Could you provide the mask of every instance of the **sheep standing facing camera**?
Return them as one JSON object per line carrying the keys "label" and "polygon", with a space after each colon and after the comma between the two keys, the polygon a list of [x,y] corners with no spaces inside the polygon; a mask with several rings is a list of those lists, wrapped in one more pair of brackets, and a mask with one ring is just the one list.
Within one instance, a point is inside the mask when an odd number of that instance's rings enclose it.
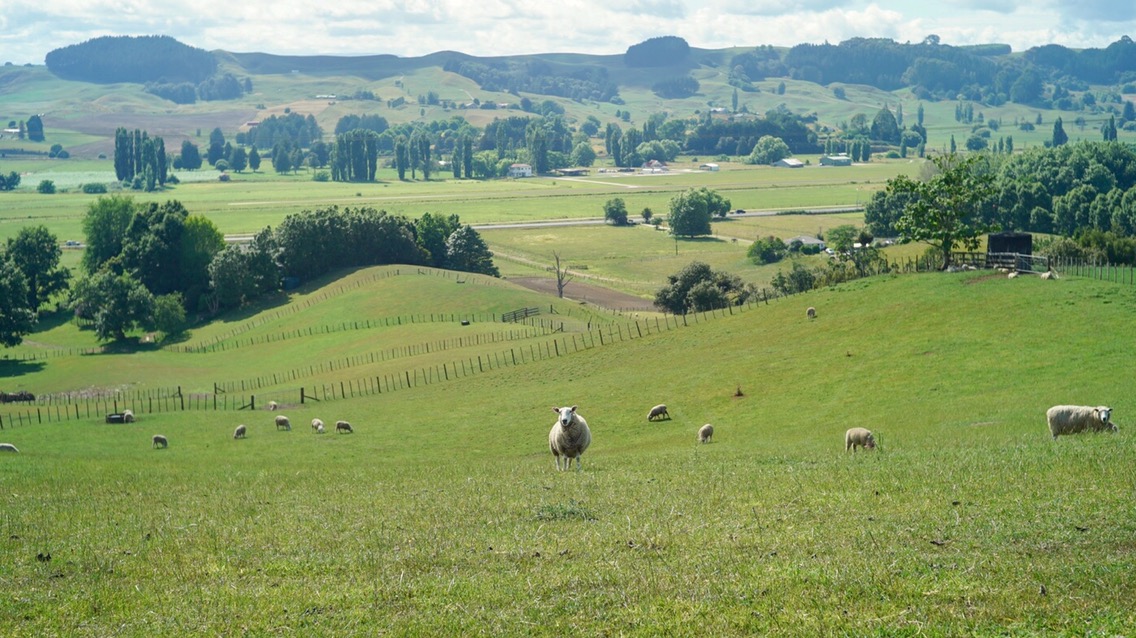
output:
{"label": "sheep standing facing camera", "polygon": [[859,427],[848,429],[845,436],[845,441],[846,451],[851,450],[855,452],[858,447],[862,447],[866,449],[874,449],[876,446],[876,442],[872,432],[865,428]]}
{"label": "sheep standing facing camera", "polygon": [[155,434],[152,438],[152,448],[168,448],[168,441],[166,437],[159,434]]}
{"label": "sheep standing facing camera", "polygon": [[1096,431],[1118,431],[1117,426],[1110,421],[1111,413],[1111,408],[1104,406],[1092,406],[1058,405],[1050,408],[1046,414],[1049,431],[1055,440],[1061,435],[1067,435],[1082,432],[1087,430]]}
{"label": "sheep standing facing camera", "polygon": [[[577,471],[581,470],[581,456],[591,443],[591,435],[588,425],[582,416],[576,412],[577,406],[552,408],[557,413],[558,417],[549,434],[549,448],[555,459],[557,470],[566,470],[571,468],[571,460],[575,458]],[[563,469],[561,465],[562,456],[564,461]]]}
{"label": "sheep standing facing camera", "polygon": [[810,319],[815,319],[816,317],[816,311],[815,307],[808,307],[806,311],[807,318]]}
{"label": "sheep standing facing camera", "polygon": [[714,429],[712,425],[708,423],[701,427],[698,432],[698,438],[699,442],[704,444],[710,442],[713,435]]}

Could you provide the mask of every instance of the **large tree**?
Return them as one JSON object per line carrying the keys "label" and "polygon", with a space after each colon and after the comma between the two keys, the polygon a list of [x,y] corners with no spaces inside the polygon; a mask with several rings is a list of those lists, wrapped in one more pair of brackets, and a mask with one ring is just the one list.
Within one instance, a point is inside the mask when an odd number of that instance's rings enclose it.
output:
{"label": "large tree", "polygon": [[8,348],[21,344],[23,335],[30,333],[36,322],[36,312],[27,304],[28,292],[27,283],[20,269],[9,260],[0,257],[0,343]]}
{"label": "large tree", "polygon": [[478,233],[470,225],[464,225],[450,235],[446,242],[448,267],[454,270],[491,275],[497,277],[501,275],[492,260],[492,253]]}
{"label": "large tree", "polygon": [[668,222],[672,235],[688,237],[711,234],[710,221],[713,216],[724,216],[729,210],[731,205],[730,200],[723,198],[720,194],[705,187],[688,189],[673,197],[669,202],[670,211]]}
{"label": "large tree", "polygon": [[188,140],[184,140],[181,145],[179,165],[181,169],[188,170],[195,170],[200,168],[202,164],[202,160],[198,146]]}
{"label": "large tree", "polygon": [[603,206],[605,221],[618,226],[627,225],[628,221],[628,214],[624,199],[616,197],[608,200]]}
{"label": "large tree", "polygon": [[124,339],[128,331],[150,324],[154,308],[154,297],[142,283],[128,274],[116,274],[108,270],[103,270],[77,283],[72,290],[72,308],[77,316],[92,321],[97,339],[104,341]]}
{"label": "large tree", "polygon": [[81,264],[86,273],[93,273],[99,270],[103,264],[118,256],[122,252],[124,236],[135,212],[135,203],[130,196],[112,195],[107,197],[100,197],[90,205],[82,223],[85,239],[85,246],[81,259]]}
{"label": "large tree", "polygon": [[7,239],[6,256],[24,275],[28,287],[27,304],[33,311],[37,311],[46,304],[52,296],[67,289],[71,274],[68,269],[60,265],[61,250],[57,238],[44,225],[33,227],[25,227],[20,230],[16,237]]}
{"label": "large tree", "polygon": [[941,251],[943,260],[941,268],[945,270],[952,264],[952,251],[959,246],[972,250],[977,249],[981,235],[992,230],[991,226],[982,221],[982,207],[994,197],[994,176],[990,171],[984,156],[962,156],[955,154],[944,154],[931,157],[936,173],[925,181],[916,181],[904,175],[889,180],[886,189],[890,196],[908,198],[903,214],[895,224],[897,231],[907,239],[925,242]]}
{"label": "large tree", "polygon": [[752,292],[752,288],[746,286],[738,276],[723,272],[714,272],[707,263],[695,261],[689,264],[676,274],[667,276],[667,283],[655,293],[654,306],[673,314],[685,314],[691,311],[699,312],[744,303]]}

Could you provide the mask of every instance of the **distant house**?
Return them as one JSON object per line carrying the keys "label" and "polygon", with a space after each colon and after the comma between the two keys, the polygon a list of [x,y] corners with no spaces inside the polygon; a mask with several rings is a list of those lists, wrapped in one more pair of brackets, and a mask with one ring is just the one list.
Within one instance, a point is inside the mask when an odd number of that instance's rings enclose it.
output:
{"label": "distant house", "polygon": [[784,244],[789,245],[795,242],[799,242],[803,245],[817,245],[821,251],[826,246],[824,241],[816,238],[817,237],[806,235],[802,235],[786,239]]}
{"label": "distant house", "polygon": [[576,167],[578,168],[568,168],[556,169],[554,173],[561,176],[587,176],[590,172],[588,168]]}
{"label": "distant house", "polygon": [[711,172],[715,172],[719,171],[719,165],[715,163],[706,163],[700,165],[699,169]]}
{"label": "distant house", "polygon": [[652,173],[666,172],[669,170],[666,164],[657,160],[652,159],[642,165],[642,171]]}
{"label": "distant house", "polygon": [[512,178],[532,177],[533,173],[531,165],[519,163],[514,163],[509,166],[508,171],[508,176]]}
{"label": "distant house", "polygon": [[819,161],[821,166],[852,166],[852,161],[851,157],[844,153],[838,153],[840,154],[826,155],[821,157]]}
{"label": "distant house", "polygon": [[777,167],[792,168],[802,168],[806,165],[803,162],[794,158],[786,158],[773,163],[773,166]]}

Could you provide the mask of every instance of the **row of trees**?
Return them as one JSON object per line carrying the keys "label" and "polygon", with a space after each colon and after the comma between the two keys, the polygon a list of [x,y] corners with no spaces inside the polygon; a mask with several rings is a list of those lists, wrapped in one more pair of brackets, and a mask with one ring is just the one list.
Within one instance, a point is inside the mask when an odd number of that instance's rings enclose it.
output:
{"label": "row of trees", "polygon": [[119,181],[131,183],[138,179],[139,187],[149,192],[165,186],[168,179],[168,164],[163,137],[150,137],[147,131],[136,129],[132,132],[120,126],[115,132],[114,163],[116,177]]}

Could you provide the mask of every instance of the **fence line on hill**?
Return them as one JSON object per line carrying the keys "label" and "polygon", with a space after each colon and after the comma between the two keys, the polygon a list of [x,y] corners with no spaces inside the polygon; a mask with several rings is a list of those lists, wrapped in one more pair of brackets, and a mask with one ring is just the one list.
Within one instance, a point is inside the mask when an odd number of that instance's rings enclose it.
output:
{"label": "fence line on hill", "polygon": [[[544,340],[483,353],[439,364],[409,368],[402,371],[295,388],[272,390],[256,394],[245,394],[254,389],[246,382],[239,391],[236,386],[242,382],[216,382],[212,393],[184,393],[181,387],[119,392],[103,395],[45,395],[23,410],[0,415],[0,429],[22,425],[78,419],[101,418],[129,407],[136,415],[195,410],[230,411],[254,409],[272,400],[284,406],[311,401],[333,401],[339,399],[383,394],[462,378],[490,371],[564,356],[641,338],[745,312],[777,298],[766,291],[743,305],[681,315],[668,314],[621,323],[613,322],[576,333],[554,331],[543,334]],[[323,366],[322,372],[370,364],[370,357],[361,355],[343,360],[338,367]],[[275,379],[279,383],[290,382],[279,374]],[[316,374],[316,366],[311,366],[311,375]],[[501,342],[487,340],[484,345]]]}

